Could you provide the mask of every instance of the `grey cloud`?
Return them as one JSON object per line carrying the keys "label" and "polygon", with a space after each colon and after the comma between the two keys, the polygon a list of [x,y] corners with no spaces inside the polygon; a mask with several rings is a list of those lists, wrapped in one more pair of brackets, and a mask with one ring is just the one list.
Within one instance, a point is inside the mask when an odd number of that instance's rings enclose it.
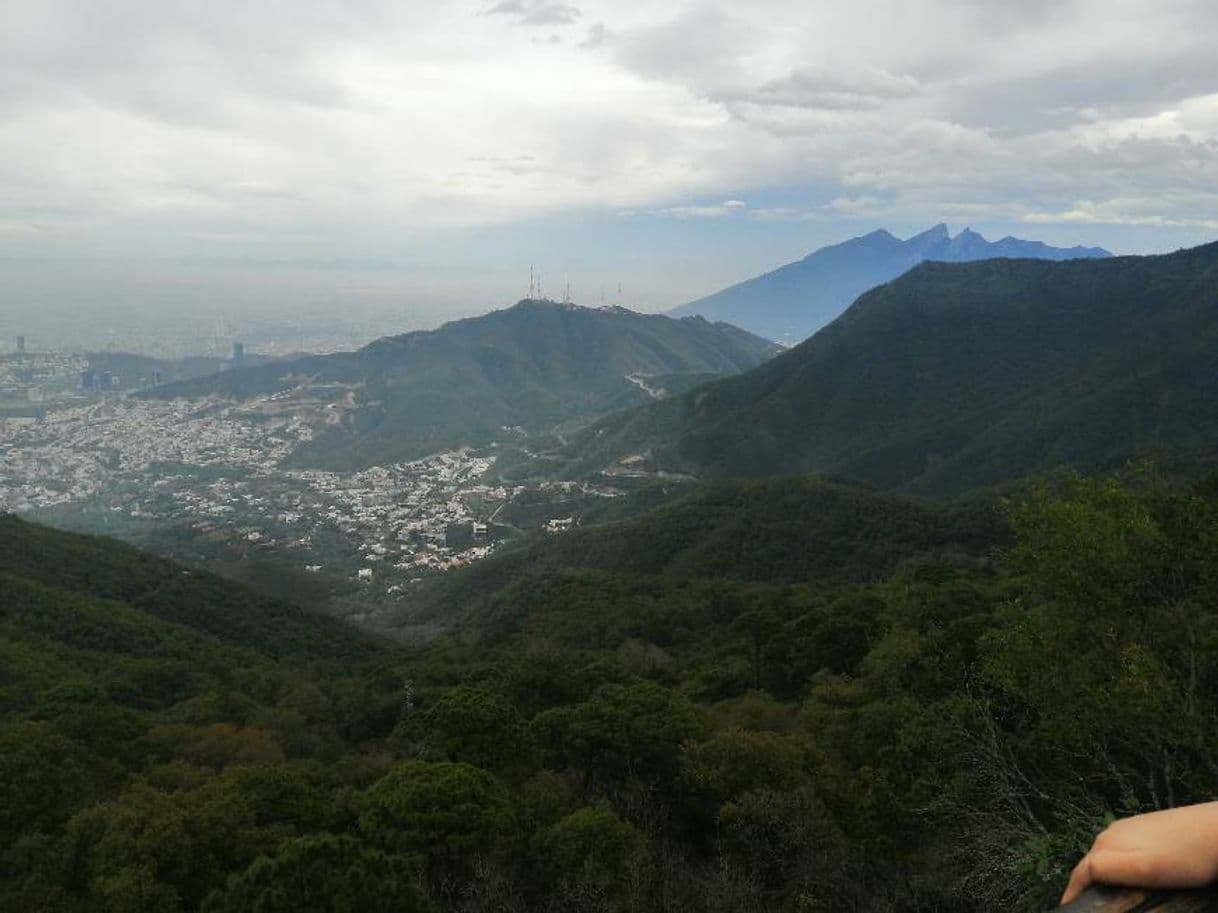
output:
{"label": "grey cloud", "polygon": [[805,64],[792,68],[782,77],[759,80],[749,74],[748,58],[756,54],[755,43],[765,38],[766,30],[757,17],[745,17],[712,3],[699,3],[661,25],[616,35],[615,50],[618,60],[629,69],[645,77],[682,84],[699,97],[726,105],[732,115],[743,116],[747,113],[739,106],[782,107],[849,111],[875,109],[886,102],[913,97],[922,89],[913,75],[893,73],[879,66],[844,64]]}
{"label": "grey cloud", "polygon": [[543,26],[566,25],[576,22],[582,14],[580,9],[572,5],[552,0],[503,0],[485,11],[485,15],[503,15],[513,17],[521,24],[531,26]]}
{"label": "grey cloud", "polygon": [[920,91],[916,80],[909,76],[897,76],[881,69],[856,70],[799,68],[779,79],[767,81],[753,90],[723,96],[723,100],[751,102],[755,104],[844,110],[874,108],[886,101],[911,97]]}
{"label": "grey cloud", "polygon": [[579,45],[580,47],[592,49],[598,48],[603,46],[610,40],[611,36],[604,23],[595,23],[589,27],[586,37]]}
{"label": "grey cloud", "polygon": [[171,123],[215,127],[233,122],[235,97],[258,98],[322,108],[347,105],[346,93],[316,62],[338,39],[375,37],[396,14],[389,0],[358,0],[343,4],[304,2],[293,6],[289,17],[276,4],[250,3],[231,5],[196,4],[180,0],[127,0],[102,4],[49,0],[35,4],[9,4],[0,15],[0,111],[11,115],[36,104],[58,104],[85,97],[105,107],[128,110]]}
{"label": "grey cloud", "polygon": [[996,81],[981,79],[956,87],[944,95],[946,114],[961,123],[986,127],[1008,136],[1051,130],[1090,120],[1149,116],[1189,97],[1218,93],[1218,58],[1207,41],[1190,48],[1179,46],[1157,52],[1152,49],[1114,54],[1104,59],[1056,67],[1042,73]]}
{"label": "grey cloud", "polygon": [[958,4],[953,12],[969,19],[976,28],[1001,32],[1007,32],[1013,29],[1043,27],[1065,18],[1079,5],[1077,0],[1021,0],[1014,2],[1007,0],[970,0],[966,3]]}
{"label": "grey cloud", "polygon": [[[1168,137],[1171,113],[1190,99],[1218,93],[1218,62],[1210,37],[1218,27],[1218,5],[1197,0],[1174,0],[1153,11],[1111,10],[1098,0],[981,1],[965,4],[942,0],[890,6],[914,27],[908,40],[888,40],[859,28],[885,5],[879,0],[840,20],[846,30],[823,33],[838,23],[811,17],[798,24],[800,8],[792,3],[786,34],[768,26],[784,12],[771,8],[746,17],[711,2],[698,2],[659,26],[617,33],[613,54],[622,65],[641,76],[683,87],[699,99],[718,103],[769,158],[767,180],[775,184],[814,181],[836,184],[844,191],[826,212],[947,211],[1018,220],[1030,213],[1065,213],[1064,222],[1100,214],[1118,224],[1204,224],[1218,205],[1218,108],[1182,124],[1180,136]],[[831,61],[834,49],[853,40],[866,42],[845,66]],[[773,64],[785,55],[810,60],[774,77]],[[1127,118],[1169,117],[1153,125],[1121,127]],[[774,217],[803,217],[779,205]],[[712,207],[692,207],[707,215]]]}
{"label": "grey cloud", "polygon": [[719,87],[738,85],[742,78],[740,56],[747,52],[757,29],[752,21],[729,14],[715,5],[698,4],[660,25],[620,33],[615,56],[622,65],[644,77],[677,82],[690,86],[697,94],[705,95]]}
{"label": "grey cloud", "polygon": [[[1074,212],[1069,221],[1084,221],[1078,212],[1099,214],[1113,224],[1153,224],[1155,219],[1198,225],[1218,210],[1218,146],[1181,139],[1115,139],[1103,144],[1075,142],[1068,135],[1051,137],[1040,135],[1009,139],[986,150],[947,152],[934,142],[930,131],[922,135],[901,132],[890,141],[854,159],[854,174],[847,177],[858,193],[887,188],[896,195],[892,208],[958,210],[969,208],[982,215],[1022,220],[1041,214],[1040,221],[1050,221],[1053,213]],[[1084,206],[1074,205],[1078,200],[1093,201]]]}

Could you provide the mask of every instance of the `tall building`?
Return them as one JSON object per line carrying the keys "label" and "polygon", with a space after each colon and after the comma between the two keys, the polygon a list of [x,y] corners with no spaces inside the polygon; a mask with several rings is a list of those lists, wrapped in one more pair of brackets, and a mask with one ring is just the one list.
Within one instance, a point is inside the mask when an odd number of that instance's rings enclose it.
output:
{"label": "tall building", "polygon": [[18,354],[25,354],[26,340],[24,335],[18,335],[16,338],[16,348]]}
{"label": "tall building", "polygon": [[233,342],[232,349],[232,361],[235,363],[239,363],[243,361],[244,357],[244,344],[241,342]]}

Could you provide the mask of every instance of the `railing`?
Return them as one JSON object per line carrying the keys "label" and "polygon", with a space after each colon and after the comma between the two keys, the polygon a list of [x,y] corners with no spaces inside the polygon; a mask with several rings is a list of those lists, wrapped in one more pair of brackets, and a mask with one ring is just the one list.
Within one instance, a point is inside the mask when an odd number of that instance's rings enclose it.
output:
{"label": "railing", "polygon": [[1209,888],[1185,891],[1151,891],[1094,887],[1086,891],[1077,899],[1066,907],[1060,908],[1063,913],[1152,913],[1218,913],[1218,888]]}

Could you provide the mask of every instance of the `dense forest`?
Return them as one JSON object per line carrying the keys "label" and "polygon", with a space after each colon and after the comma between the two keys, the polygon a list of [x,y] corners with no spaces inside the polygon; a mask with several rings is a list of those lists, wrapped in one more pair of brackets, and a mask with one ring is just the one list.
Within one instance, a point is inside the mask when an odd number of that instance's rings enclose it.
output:
{"label": "dense forest", "polygon": [[[1218,794],[1218,617],[1218,479],[1181,489],[1142,469],[1117,478],[1050,477],[1007,500],[931,509],[835,483],[790,479],[791,512],[804,499],[834,528],[833,512],[899,518],[903,534],[877,552],[865,522],[829,565],[812,558],[778,574],[726,539],[705,547],[683,521],[701,512],[712,533],[732,515],[730,487],[691,492],[656,520],[656,551],[620,549],[611,560],[590,561],[578,537],[556,545],[547,562],[508,562],[465,594],[456,582],[446,594],[457,623],[445,638],[413,649],[372,641],[335,623],[114,543],[0,521],[0,909],[62,911],[761,910],[1039,910],[1050,904],[1074,858],[1109,817]],[[647,512],[580,531],[591,542],[641,535]],[[790,551],[822,548],[814,529]]]}

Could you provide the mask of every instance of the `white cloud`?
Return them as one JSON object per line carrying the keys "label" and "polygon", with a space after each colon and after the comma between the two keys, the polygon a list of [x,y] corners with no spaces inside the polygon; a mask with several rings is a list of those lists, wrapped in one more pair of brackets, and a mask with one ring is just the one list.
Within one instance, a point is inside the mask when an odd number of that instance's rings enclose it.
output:
{"label": "white cloud", "polygon": [[748,204],[739,200],[729,200],[718,204],[692,205],[669,207],[653,211],[652,215],[669,216],[681,219],[687,219],[694,218],[701,219],[729,217],[746,209]]}
{"label": "white cloud", "polygon": [[1071,224],[1143,226],[1156,228],[1171,227],[1198,228],[1218,231],[1218,218],[1172,218],[1148,212],[1142,201],[1117,199],[1099,203],[1088,201],[1079,201],[1069,210],[1053,212],[1029,212],[1022,215],[1021,220],[1031,224]]}

